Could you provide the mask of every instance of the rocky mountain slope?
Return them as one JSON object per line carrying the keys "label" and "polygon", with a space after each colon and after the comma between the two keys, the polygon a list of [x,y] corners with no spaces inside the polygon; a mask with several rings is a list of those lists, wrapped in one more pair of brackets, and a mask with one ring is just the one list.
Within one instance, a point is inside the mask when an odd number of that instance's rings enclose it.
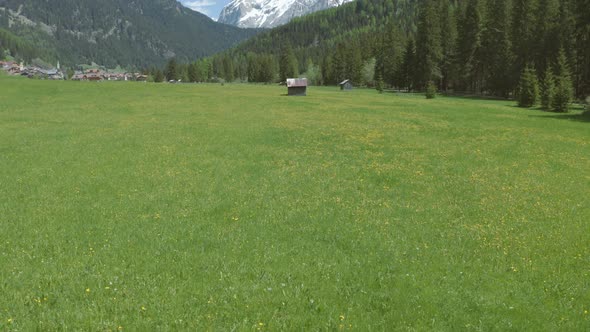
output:
{"label": "rocky mountain slope", "polygon": [[218,22],[229,24],[240,27],[247,28],[271,28],[288,23],[291,19],[321,10],[339,6],[353,0],[234,0],[224,7],[219,17]]}

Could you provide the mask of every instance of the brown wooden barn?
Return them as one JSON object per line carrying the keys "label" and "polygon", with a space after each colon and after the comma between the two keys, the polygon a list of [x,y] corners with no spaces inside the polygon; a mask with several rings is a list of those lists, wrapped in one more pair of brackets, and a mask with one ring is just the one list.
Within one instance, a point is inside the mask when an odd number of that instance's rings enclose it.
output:
{"label": "brown wooden barn", "polygon": [[307,83],[307,79],[305,78],[288,78],[286,83],[288,90],[288,95],[291,96],[306,96]]}

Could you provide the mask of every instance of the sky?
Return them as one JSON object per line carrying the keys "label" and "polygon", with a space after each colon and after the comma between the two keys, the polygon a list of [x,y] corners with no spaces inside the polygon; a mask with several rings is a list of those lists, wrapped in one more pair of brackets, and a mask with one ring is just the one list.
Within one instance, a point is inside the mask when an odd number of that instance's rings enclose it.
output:
{"label": "sky", "polygon": [[216,21],[219,16],[219,14],[224,6],[232,0],[179,0],[183,5],[189,8],[202,13],[210,17]]}

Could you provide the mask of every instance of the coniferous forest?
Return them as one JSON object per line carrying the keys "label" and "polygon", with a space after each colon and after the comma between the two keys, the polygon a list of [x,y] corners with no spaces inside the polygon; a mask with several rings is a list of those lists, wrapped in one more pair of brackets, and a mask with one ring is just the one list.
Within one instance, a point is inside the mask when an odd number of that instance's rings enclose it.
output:
{"label": "coniferous forest", "polygon": [[349,4],[296,19],[288,24],[261,34],[224,53],[190,64],[187,68],[199,73],[191,78],[199,80],[215,77],[231,81],[238,79],[253,82],[277,82],[288,76],[306,76],[313,84],[331,85],[347,79],[362,85],[372,86],[379,82],[390,88],[412,91],[423,91],[430,82],[440,91],[503,97],[514,97],[522,95],[523,78],[534,79],[538,87],[533,102],[540,103],[542,98],[555,100],[554,95],[564,94],[582,98],[590,94],[590,0],[447,0],[425,1],[387,0],[359,0]]}
{"label": "coniferous forest", "polygon": [[203,14],[187,9],[175,0],[147,0],[139,1],[117,0],[0,0],[0,61],[6,53],[17,59],[29,62],[32,58],[39,57],[54,64],[59,60],[63,66],[74,67],[81,64],[94,62],[112,68],[118,66],[138,69],[152,65],[162,66],[170,57],[175,57],[180,61],[187,62],[196,58],[208,56],[224,50],[256,34],[258,29],[243,29],[215,22]]}

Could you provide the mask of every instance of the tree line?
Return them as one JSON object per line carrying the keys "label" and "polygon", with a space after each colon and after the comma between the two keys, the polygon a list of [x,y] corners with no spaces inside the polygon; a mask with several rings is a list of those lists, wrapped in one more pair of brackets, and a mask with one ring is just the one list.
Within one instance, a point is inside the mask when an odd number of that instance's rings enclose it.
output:
{"label": "tree line", "polygon": [[590,94],[590,0],[423,0],[412,2],[397,0],[360,0],[343,6],[297,19],[286,25],[259,35],[237,47],[207,59],[211,66],[209,74],[229,81],[278,82],[289,76],[306,76],[315,84],[331,85],[348,78],[357,84],[373,86],[380,82],[386,87],[412,91],[424,91],[430,82],[440,91],[507,97],[520,97],[522,81],[525,73],[539,81],[539,93],[546,91],[548,86],[570,83],[571,95],[581,99]]}

